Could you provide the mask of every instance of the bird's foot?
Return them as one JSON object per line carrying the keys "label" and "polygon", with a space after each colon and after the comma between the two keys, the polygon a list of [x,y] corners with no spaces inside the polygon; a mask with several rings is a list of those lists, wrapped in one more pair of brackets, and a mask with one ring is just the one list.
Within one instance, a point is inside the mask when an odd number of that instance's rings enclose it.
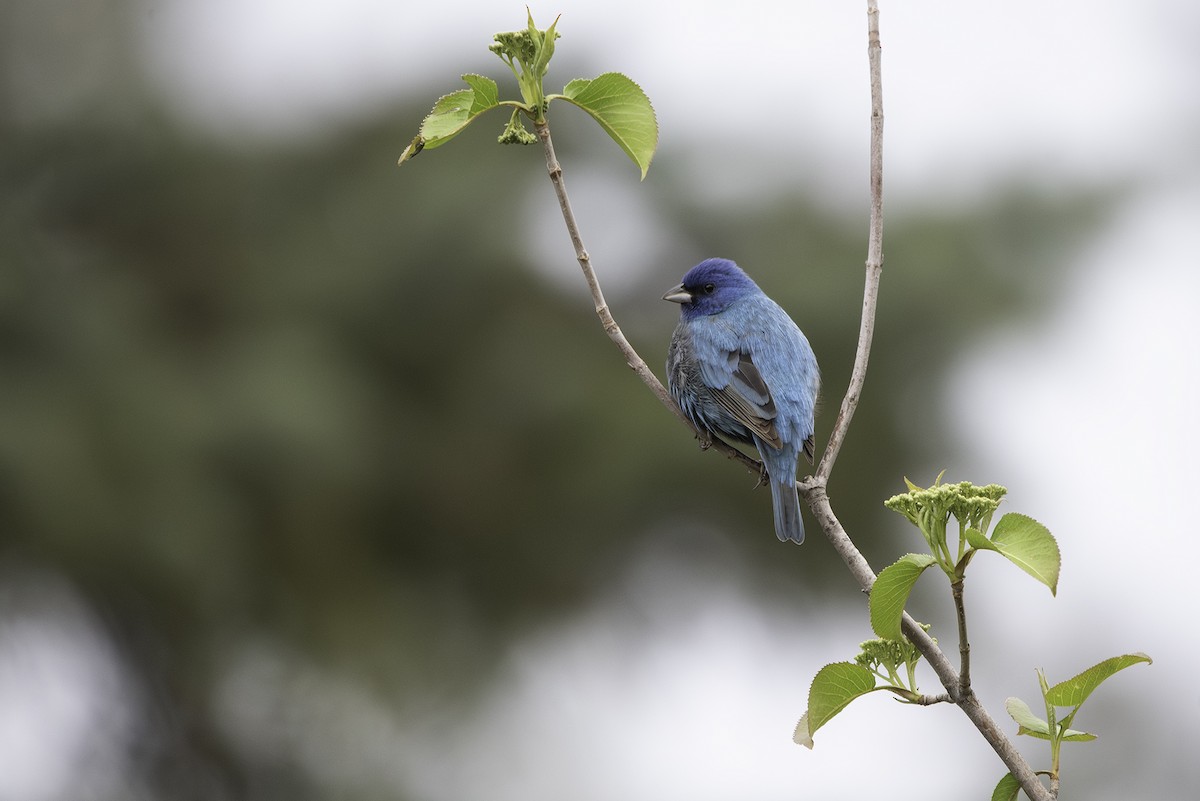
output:
{"label": "bird's foot", "polygon": [[767,485],[769,478],[769,474],[765,464],[759,463],[759,475],[758,480],[753,489],[755,489]]}
{"label": "bird's foot", "polygon": [[706,431],[702,431],[697,434],[698,442],[702,451],[708,450],[712,445],[713,441],[713,437],[711,433]]}

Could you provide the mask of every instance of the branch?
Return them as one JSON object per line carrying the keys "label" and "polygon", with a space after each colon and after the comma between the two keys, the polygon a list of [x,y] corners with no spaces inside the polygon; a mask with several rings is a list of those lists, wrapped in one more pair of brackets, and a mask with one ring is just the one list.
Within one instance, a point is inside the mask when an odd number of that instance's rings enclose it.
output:
{"label": "branch", "polygon": [[858,345],[849,383],[827,445],[816,473],[818,477],[827,480],[839,453],[864,385],[873,336],[878,292],[883,262],[882,169],[883,112],[881,69],[881,50],[876,0],[868,0],[868,52],[871,92],[871,121],[869,181],[871,198],[865,282]]}
{"label": "branch", "polygon": [[960,657],[959,680],[959,695],[966,695],[970,690],[970,647],[968,637],[964,602],[963,598],[964,586],[963,578],[951,583],[952,594],[958,625],[958,633]]}
{"label": "branch", "polygon": [[566,190],[562,169],[555,154],[548,121],[533,123],[543,145],[548,173],[560,205],[560,209],[579,263],[593,300],[596,313],[606,334],[622,353],[628,365],[663,404],[695,434],[703,450],[712,447],[727,457],[742,464],[752,473],[761,476],[764,470],[761,463],[729,444],[698,429],[686,416],[667,390],[628,341],[613,317],[604,298],[602,290],[581,237]]}
{"label": "branch", "polygon": [[[849,384],[829,441],[815,475],[797,483],[798,487],[827,537],[863,590],[869,592],[877,576],[845,531],[830,505],[826,485],[859,399],[865,379],[873,333],[879,283],[883,263],[882,240],[882,144],[883,122],[881,52],[877,0],[867,0],[868,32],[868,53],[871,93],[870,189],[871,194],[868,248],[863,303],[858,346]],[[960,583],[955,594],[956,609],[959,613],[960,649],[963,671],[960,675],[928,633],[906,612],[902,619],[902,630],[934,670],[952,702],[959,706],[987,741],[1032,801],[1052,801],[1058,794],[1048,790],[978,700],[970,686],[968,649]]]}
{"label": "branch", "polygon": [[954,703],[947,692],[935,695],[922,695],[911,702],[917,705],[929,706],[941,703]]}

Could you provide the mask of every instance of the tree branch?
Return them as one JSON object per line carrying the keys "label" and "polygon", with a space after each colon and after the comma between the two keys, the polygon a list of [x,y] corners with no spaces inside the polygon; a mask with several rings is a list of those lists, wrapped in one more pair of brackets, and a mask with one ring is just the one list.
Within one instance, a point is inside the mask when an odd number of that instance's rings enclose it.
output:
{"label": "tree branch", "polygon": [[731,445],[698,429],[684,414],[667,390],[628,341],[613,317],[605,300],[599,281],[591,264],[591,260],[582,240],[566,189],[562,168],[555,154],[548,121],[533,123],[543,146],[548,173],[556,194],[565,224],[603,329],[625,358],[627,364],[663,404],[695,434],[703,449],[713,448],[727,457],[742,464],[749,471],[760,476],[764,473],[762,464]]}
{"label": "tree branch", "polygon": [[[877,576],[847,534],[832,510],[826,490],[826,485],[860,396],[864,383],[873,335],[879,283],[883,263],[882,174],[882,144],[883,122],[881,51],[877,0],[867,0],[868,34],[868,55],[871,91],[870,188],[870,217],[863,304],[858,346],[849,384],[831,436],[815,475],[798,483],[798,488],[804,496],[823,531],[864,591],[869,592]],[[902,631],[932,667],[953,703],[959,706],[991,746],[1030,798],[1036,801],[1052,801],[1057,794],[1048,790],[978,700],[970,686],[969,675],[969,655],[962,606],[961,583],[955,594],[956,609],[959,613],[960,648],[963,670],[961,676],[928,633],[906,612],[902,619]]]}
{"label": "tree branch", "polygon": [[849,384],[829,439],[816,473],[821,478],[828,479],[838,455],[859,400],[865,380],[873,336],[878,292],[883,263],[882,148],[884,122],[882,92],[881,50],[876,0],[868,0],[868,56],[870,72],[871,119],[869,183],[870,187],[870,211],[865,281],[858,344]]}
{"label": "tree branch", "polygon": [[958,625],[958,634],[960,657],[959,680],[959,696],[967,695],[971,687],[970,670],[970,648],[967,631],[967,627],[963,595],[964,591],[964,582],[961,578],[951,583],[952,594]]}

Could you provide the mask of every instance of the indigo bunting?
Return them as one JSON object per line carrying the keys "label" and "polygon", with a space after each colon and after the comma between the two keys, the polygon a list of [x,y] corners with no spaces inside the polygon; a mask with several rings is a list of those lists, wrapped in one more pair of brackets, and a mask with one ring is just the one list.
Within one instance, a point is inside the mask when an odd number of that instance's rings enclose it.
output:
{"label": "indigo bunting", "polygon": [[820,379],[815,356],[804,334],[781,307],[765,295],[750,277],[731,260],[714,258],[701,262],[686,273],[681,283],[667,292],[662,299],[680,304],[681,316],[670,343],[667,361],[668,389],[687,417],[703,431],[755,446],[766,469],[772,493],[775,529],[779,540],[803,543],[804,531],[795,482],[796,470],[801,450],[812,464],[814,451],[814,414]]}

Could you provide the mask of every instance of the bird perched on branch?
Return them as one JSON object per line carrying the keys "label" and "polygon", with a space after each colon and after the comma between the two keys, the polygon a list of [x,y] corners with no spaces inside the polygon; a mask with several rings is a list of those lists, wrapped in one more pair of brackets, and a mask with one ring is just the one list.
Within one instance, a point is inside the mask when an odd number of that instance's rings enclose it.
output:
{"label": "bird perched on branch", "polygon": [[820,380],[815,356],[804,334],[780,306],[766,296],[750,277],[732,261],[713,257],[688,270],[681,283],[667,292],[662,299],[680,304],[681,314],[668,350],[667,367],[668,389],[687,417],[704,433],[754,445],[766,469],[773,499],[775,529],[779,540],[803,543],[804,533],[795,481],[798,459],[801,451],[812,464],[814,451],[814,415]]}

